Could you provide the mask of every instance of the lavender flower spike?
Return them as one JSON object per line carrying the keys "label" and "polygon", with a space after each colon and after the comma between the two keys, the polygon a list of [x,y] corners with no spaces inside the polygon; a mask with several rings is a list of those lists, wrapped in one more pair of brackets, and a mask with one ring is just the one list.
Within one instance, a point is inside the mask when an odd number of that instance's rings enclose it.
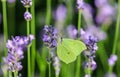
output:
{"label": "lavender flower spike", "polygon": [[113,73],[106,73],[104,77],[117,77],[117,75],[116,74],[112,72]]}
{"label": "lavender flower spike", "polygon": [[108,60],[109,65],[111,66],[115,65],[115,63],[117,60],[117,55],[111,55],[109,59]]}
{"label": "lavender flower spike", "polygon": [[83,77],[92,77],[88,74],[87,74]]}
{"label": "lavender flower spike", "polygon": [[26,21],[30,21],[32,19],[32,15],[30,14],[31,13],[26,11],[24,14],[24,18]]}
{"label": "lavender flower spike", "polygon": [[61,64],[60,66],[60,61],[58,57],[55,57],[54,60],[53,67],[54,65],[55,73],[58,77],[59,76],[60,70]]}
{"label": "lavender flower spike", "polygon": [[84,8],[84,4],[83,0],[77,0],[77,8],[79,9],[83,9]]}
{"label": "lavender flower spike", "polygon": [[31,5],[32,7],[32,0],[21,0],[21,4],[22,3],[24,7],[29,8]]}
{"label": "lavender flower spike", "polygon": [[29,44],[31,44],[29,43],[33,40],[33,36],[31,35],[27,37],[23,36],[25,37],[15,36],[17,37],[12,37],[12,39],[7,41],[6,45],[8,49],[8,53],[7,57],[6,57],[3,59],[5,64],[7,65],[7,69],[13,72],[18,71],[19,71],[23,68],[22,67],[20,60],[24,58],[23,53],[24,53],[23,49]]}
{"label": "lavender flower spike", "polygon": [[51,26],[49,26],[45,25],[44,28],[43,41],[46,46],[50,48],[53,48],[57,46],[57,30]]}
{"label": "lavender flower spike", "polygon": [[13,3],[17,0],[7,0],[8,3]]}

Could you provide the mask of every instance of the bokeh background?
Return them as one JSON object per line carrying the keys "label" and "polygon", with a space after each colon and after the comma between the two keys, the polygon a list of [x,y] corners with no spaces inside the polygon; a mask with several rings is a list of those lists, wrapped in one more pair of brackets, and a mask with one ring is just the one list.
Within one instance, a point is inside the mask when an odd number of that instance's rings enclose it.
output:
{"label": "bokeh background", "polygon": [[[98,51],[96,52],[96,56],[95,60],[97,64],[97,66],[96,70],[93,71],[92,76],[93,77],[104,77],[104,76],[108,71],[108,57],[109,59],[111,52],[112,54],[113,43],[114,39],[115,29],[117,17],[117,9],[118,4],[117,0],[108,0],[108,4],[114,9],[110,15],[107,22],[101,21],[103,22],[99,23],[96,21],[96,17],[100,14],[100,12],[99,8],[95,5],[95,1],[93,0],[84,0],[85,3],[87,8],[91,8],[88,10],[85,9],[85,10],[82,15],[82,28],[86,29],[87,26],[93,26],[98,27],[106,34],[106,38],[102,41],[98,42]],[[48,50],[44,45],[41,38],[42,36],[42,30],[44,25],[46,25],[46,0],[35,0],[35,20],[36,38],[35,36],[36,44],[36,50],[35,69],[35,77],[48,77],[48,67],[46,62],[46,58]],[[67,29],[70,25],[74,25],[77,29],[78,17],[78,10],[76,6],[76,0],[52,0],[51,9],[52,7],[51,23],[50,21],[51,25],[52,25],[59,29],[59,33],[60,31],[63,35],[63,37],[69,37],[70,39]],[[26,22],[23,15],[25,11],[25,9],[22,5],[20,1],[21,0],[17,0],[14,2],[8,2],[11,0],[8,0],[7,5],[7,12],[8,24],[8,28],[9,38],[11,38],[11,36],[22,35],[26,35]],[[61,68],[60,77],[75,77],[75,68],[76,60],[75,62],[68,64],[68,65],[62,62],[61,63]],[[3,50],[3,29],[2,10],[2,4],[0,0],[0,64],[2,65]],[[117,43],[117,47],[116,54],[118,55],[118,59],[114,67],[114,68],[113,72],[118,76],[116,77],[120,77],[120,35]],[[22,61],[23,68],[20,72],[22,75],[22,77],[26,77],[27,75],[27,56],[25,51],[24,58]],[[59,17],[63,18],[60,22],[57,20],[61,20],[59,18],[57,19],[56,11],[60,5],[63,8],[60,10],[58,15],[62,15]],[[82,65],[81,66],[81,77],[84,77],[84,69]],[[52,68],[52,77],[54,77],[54,73],[55,73],[53,66]],[[82,56],[82,63],[85,60],[84,55],[80,55]],[[0,69],[0,77],[2,77],[2,69]],[[109,11],[109,8],[104,11],[101,12],[105,12]],[[107,26],[107,28],[102,28],[105,26]],[[102,16],[104,17],[102,18],[108,18],[106,17]],[[99,35],[97,36],[101,36],[103,35]],[[65,14],[61,14],[64,13],[65,11]],[[110,18],[112,19],[109,20],[109,18]],[[120,28],[119,31],[120,33]],[[62,29],[62,33],[61,31]]]}

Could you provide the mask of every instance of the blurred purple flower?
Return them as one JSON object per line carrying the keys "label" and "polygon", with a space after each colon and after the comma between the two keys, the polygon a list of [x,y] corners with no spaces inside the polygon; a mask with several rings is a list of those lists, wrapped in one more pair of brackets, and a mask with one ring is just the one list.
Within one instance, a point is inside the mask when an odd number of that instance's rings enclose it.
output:
{"label": "blurred purple flower", "polygon": [[30,42],[33,42],[31,41],[35,39],[34,35],[30,34],[29,37]]}
{"label": "blurred purple flower", "polygon": [[24,7],[29,8],[31,5],[32,7],[32,0],[21,0],[21,4],[22,3]]}
{"label": "blurred purple flower", "polygon": [[111,66],[115,65],[115,63],[117,60],[117,55],[111,55],[109,59],[108,60],[109,65]]}
{"label": "blurred purple flower", "polygon": [[32,15],[30,14],[31,13],[26,11],[24,14],[24,18],[26,21],[30,21],[32,19]]}
{"label": "blurred purple flower", "polygon": [[13,3],[17,0],[7,0],[8,3]]}
{"label": "blurred purple flower", "polygon": [[[89,38],[89,36],[93,36],[96,37],[100,41],[102,40],[105,40],[107,36],[106,33],[102,31],[99,27],[96,27],[96,26],[88,26],[85,31],[82,30],[81,28],[81,33],[80,34],[81,34],[81,39],[85,40],[84,39],[88,39]],[[83,33],[84,32],[84,34]],[[81,33],[82,33],[82,34]]]}
{"label": "blurred purple flower", "polygon": [[108,0],[95,0],[95,5],[98,7],[102,7],[108,3]]}
{"label": "blurred purple flower", "polygon": [[44,29],[43,40],[44,43],[47,47],[52,48],[53,48],[57,46],[57,31],[54,27],[45,25],[43,31]]}
{"label": "blurred purple flower", "polygon": [[117,77],[115,73],[109,73],[105,74],[105,76],[103,77]]}
{"label": "blurred purple flower", "polygon": [[85,3],[84,6],[84,11],[83,9],[82,14],[87,24],[88,25],[92,24],[91,25],[93,24],[93,9],[90,4]]}
{"label": "blurred purple flower", "polygon": [[55,70],[55,74],[58,76],[59,76],[60,70],[61,64],[60,66],[60,61],[58,57],[54,57],[54,61],[53,65]]}
{"label": "blurred purple flower", "polygon": [[100,8],[99,9],[98,13],[96,17],[96,22],[99,24],[103,24],[103,23],[107,24],[111,24],[111,22],[113,19],[115,15],[115,10],[111,5],[107,4],[102,7]]}
{"label": "blurred purple flower", "polygon": [[20,60],[24,58],[23,53],[24,53],[23,49],[29,44],[30,44],[33,39],[29,39],[31,38],[31,35],[27,37],[23,36],[25,37],[15,36],[17,37],[12,37],[12,39],[7,41],[6,46],[8,49],[8,53],[7,57],[6,57],[3,59],[5,64],[7,64],[8,68],[8,70],[13,71],[11,72],[19,71],[23,68],[22,67]]}
{"label": "blurred purple flower", "polygon": [[77,36],[78,31],[77,30],[74,25],[69,25],[67,28],[67,32],[69,37],[73,39],[75,39]]}
{"label": "blurred purple flower", "polygon": [[77,0],[77,8],[79,9],[83,9],[84,8],[84,4],[83,0]]}
{"label": "blurred purple flower", "polygon": [[65,20],[67,12],[67,8],[63,5],[59,5],[57,8],[56,12],[55,13],[55,19],[59,22],[63,22]]}
{"label": "blurred purple flower", "polygon": [[83,77],[92,77],[88,74],[87,74]]}

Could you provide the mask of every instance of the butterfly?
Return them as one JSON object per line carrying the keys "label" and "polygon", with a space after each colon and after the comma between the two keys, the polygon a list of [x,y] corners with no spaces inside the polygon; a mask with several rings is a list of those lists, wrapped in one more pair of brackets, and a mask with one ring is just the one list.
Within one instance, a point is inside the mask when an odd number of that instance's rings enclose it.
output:
{"label": "butterfly", "polygon": [[57,54],[60,60],[66,63],[67,64],[68,64],[75,61],[77,57],[80,53],[86,49],[86,46],[82,41],[70,39],[64,38],[58,40],[57,50]]}

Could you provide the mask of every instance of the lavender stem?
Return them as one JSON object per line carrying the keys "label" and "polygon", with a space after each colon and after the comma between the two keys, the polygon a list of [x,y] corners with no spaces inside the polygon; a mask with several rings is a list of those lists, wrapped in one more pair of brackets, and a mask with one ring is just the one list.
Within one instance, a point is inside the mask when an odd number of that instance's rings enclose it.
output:
{"label": "lavender stem", "polygon": [[[115,33],[113,46],[112,54],[114,55],[116,52],[117,43],[119,34],[120,25],[119,20],[120,22],[120,9],[118,9],[118,15],[116,24]],[[109,64],[109,70],[108,70],[110,74],[113,70],[113,66],[110,66]],[[120,8],[120,0],[118,0],[118,8]]]}
{"label": "lavender stem", "polygon": [[46,24],[49,25],[50,25],[51,13],[51,0],[47,0],[47,8],[46,17],[47,15],[46,20]]}
{"label": "lavender stem", "polygon": [[[81,63],[80,65],[81,59],[80,54],[77,59],[76,72],[76,77],[80,77],[80,69]],[[78,17],[78,35],[80,33],[81,21],[81,10],[79,10],[78,14],[79,12]]]}
{"label": "lavender stem", "polygon": [[[32,16],[31,25],[31,32],[35,37],[36,32],[35,34],[35,26],[36,28],[35,23],[35,0],[32,0],[32,5],[30,9],[31,9]],[[32,69],[32,74],[34,77],[35,64],[35,57],[36,51],[35,53],[36,49],[36,41],[35,39],[32,43],[31,50],[31,54],[32,58],[31,59],[32,63],[31,66],[32,64],[32,68],[31,71]]]}
{"label": "lavender stem", "polygon": [[2,0],[2,4],[3,16],[3,24],[4,36],[4,54],[6,57],[7,53],[6,46],[5,45],[8,38],[8,34],[7,25],[7,15],[6,4],[6,0]]}

